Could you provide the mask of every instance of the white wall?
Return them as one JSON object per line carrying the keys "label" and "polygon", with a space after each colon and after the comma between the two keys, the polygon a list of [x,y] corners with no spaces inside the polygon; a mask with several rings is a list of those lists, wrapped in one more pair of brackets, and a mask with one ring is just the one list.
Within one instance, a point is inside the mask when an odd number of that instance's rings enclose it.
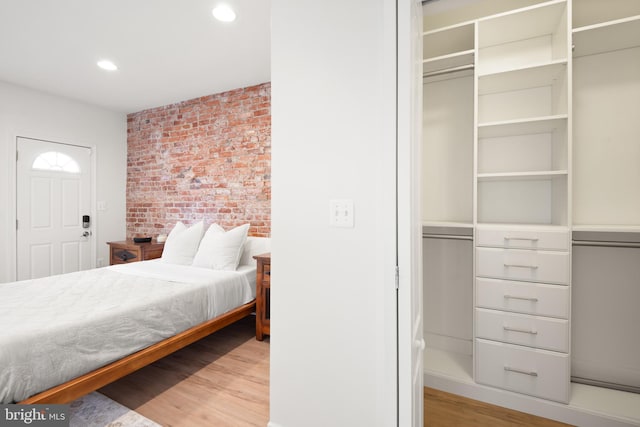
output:
{"label": "white wall", "polygon": [[105,241],[125,239],[126,167],[126,116],[122,113],[116,113],[64,98],[58,97],[6,83],[0,81],[0,203],[3,207],[0,212],[0,283],[15,280],[15,162],[16,137],[20,136],[91,147],[94,151],[96,181],[93,185],[96,200],[107,201],[107,210],[94,215],[94,236],[96,240],[96,258],[101,258],[108,264],[108,248]]}
{"label": "white wall", "polygon": [[[395,0],[326,0],[272,0],[272,245],[273,275],[271,332],[271,426],[291,427],[336,426],[390,426],[396,424],[395,343],[395,171]],[[355,228],[329,228],[329,199],[353,199],[355,208]]]}

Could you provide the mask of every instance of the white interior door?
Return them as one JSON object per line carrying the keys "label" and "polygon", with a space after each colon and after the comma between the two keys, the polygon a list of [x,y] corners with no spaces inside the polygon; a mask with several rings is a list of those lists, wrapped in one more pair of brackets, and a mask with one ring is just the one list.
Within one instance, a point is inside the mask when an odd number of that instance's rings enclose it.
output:
{"label": "white interior door", "polygon": [[17,211],[17,279],[23,280],[83,270],[91,267],[91,218],[83,226],[83,216],[90,216],[91,200],[91,153],[89,148],[18,137],[17,142],[17,175],[16,179]]}
{"label": "white interior door", "polygon": [[425,344],[423,335],[422,278],[421,176],[422,90],[422,9],[420,0],[398,1],[398,86],[398,138],[397,142],[398,158],[397,172],[398,198],[398,263],[400,271],[398,297],[399,310],[398,333],[399,347],[398,351],[399,365],[398,371],[399,383],[399,426],[423,427],[424,411],[423,365]]}

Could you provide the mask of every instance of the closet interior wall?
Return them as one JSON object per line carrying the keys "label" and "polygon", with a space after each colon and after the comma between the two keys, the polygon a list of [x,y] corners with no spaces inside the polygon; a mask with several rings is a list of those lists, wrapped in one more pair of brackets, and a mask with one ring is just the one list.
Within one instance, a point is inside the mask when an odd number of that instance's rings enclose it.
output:
{"label": "closet interior wall", "polygon": [[637,306],[640,296],[640,120],[640,2],[633,0],[615,0],[604,2],[589,0],[574,0],[573,30],[574,54],[573,66],[574,166],[573,270],[574,282],[572,298],[572,381],[592,384],[640,393],[640,340],[637,330],[640,320],[640,311]]}

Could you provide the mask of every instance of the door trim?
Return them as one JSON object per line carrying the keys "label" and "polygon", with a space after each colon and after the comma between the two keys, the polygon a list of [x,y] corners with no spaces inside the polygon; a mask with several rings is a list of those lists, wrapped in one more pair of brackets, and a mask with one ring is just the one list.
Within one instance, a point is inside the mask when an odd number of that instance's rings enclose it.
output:
{"label": "door trim", "polygon": [[[422,272],[421,181],[420,177],[421,173],[422,87],[421,81],[422,73],[421,58],[417,58],[413,48],[421,52],[422,18],[420,0],[397,1],[397,161],[397,193],[397,229],[399,278],[398,299],[398,352],[399,416],[398,425],[418,427],[423,425],[424,414],[423,399],[423,389],[424,339],[422,331]],[[419,289],[419,295],[414,299],[413,290],[414,286]],[[414,385],[414,377],[421,389],[416,392]],[[419,315],[418,323],[414,317],[414,307]],[[418,361],[416,365],[412,364],[414,360]]]}

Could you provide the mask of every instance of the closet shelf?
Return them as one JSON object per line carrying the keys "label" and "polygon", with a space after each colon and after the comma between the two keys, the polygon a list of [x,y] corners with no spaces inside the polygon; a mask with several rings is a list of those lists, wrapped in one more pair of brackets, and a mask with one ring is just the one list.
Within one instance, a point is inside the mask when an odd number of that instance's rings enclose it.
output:
{"label": "closet shelf", "polygon": [[475,24],[472,21],[460,24],[429,31],[423,33],[423,58],[427,60],[474,49]]}
{"label": "closet shelf", "polygon": [[490,173],[485,173],[477,174],[477,179],[480,181],[492,181],[505,180],[514,181],[550,179],[555,179],[565,177],[569,174],[567,170],[558,170],[556,171],[538,171],[516,172]]}
{"label": "closet shelf", "polygon": [[575,232],[591,232],[614,233],[640,233],[640,225],[633,225],[591,224],[588,225],[582,224],[577,225],[575,223],[571,229]]}
{"label": "closet shelf", "polygon": [[479,47],[483,48],[517,41],[550,35],[557,33],[566,8],[566,0],[556,0],[497,15],[479,20]]}
{"label": "closet shelf", "polygon": [[423,73],[430,73],[462,66],[473,65],[474,61],[474,49],[466,50],[424,60],[423,63]]}
{"label": "closet shelf", "polygon": [[565,127],[568,119],[568,114],[557,115],[520,119],[501,121],[482,123],[478,124],[478,134],[479,138],[485,138],[520,135],[528,134],[549,133],[560,128]]}
{"label": "closet shelf", "polygon": [[423,221],[422,224],[423,228],[428,227],[443,227],[462,228],[466,229],[473,228],[473,222],[466,222],[444,221],[433,221],[429,220],[427,221]]}
{"label": "closet shelf", "polygon": [[530,224],[523,226],[522,224],[504,223],[493,223],[483,222],[485,223],[478,222],[476,229],[487,230],[508,230],[519,231],[552,232],[568,232],[570,228],[566,225],[535,224]]}
{"label": "closet shelf", "polygon": [[512,227],[519,230],[528,229],[534,229],[538,228],[544,230],[564,231],[567,229],[567,225],[545,223],[541,223],[537,224],[528,222],[526,223],[515,222],[497,221],[481,220],[483,221],[478,221],[478,228],[495,227],[499,228],[504,229],[508,227]]}
{"label": "closet shelf", "polygon": [[497,72],[486,73],[478,75],[478,91],[479,95],[528,88],[552,85],[555,80],[562,79],[564,74],[566,74],[567,58],[514,68],[502,70]]}
{"label": "closet shelf", "polygon": [[574,47],[573,56],[577,57],[607,52],[640,46],[640,15],[577,28],[573,30],[573,43]]}

